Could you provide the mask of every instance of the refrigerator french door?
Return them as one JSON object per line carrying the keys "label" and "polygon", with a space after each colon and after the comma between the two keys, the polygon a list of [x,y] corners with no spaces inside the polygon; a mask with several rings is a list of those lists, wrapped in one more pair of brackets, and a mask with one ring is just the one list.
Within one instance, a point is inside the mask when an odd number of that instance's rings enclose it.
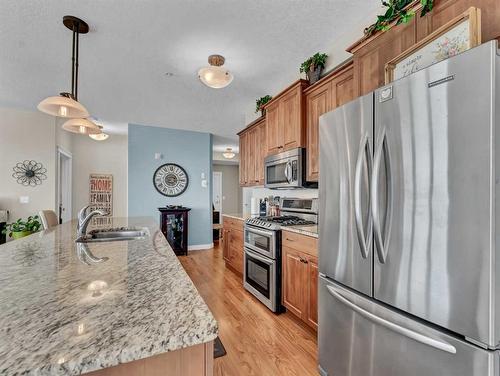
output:
{"label": "refrigerator french door", "polygon": [[[319,348],[320,368],[323,374],[336,376],[381,375],[498,375],[498,349],[500,342],[499,308],[500,299],[496,285],[500,283],[499,263],[495,247],[499,209],[496,198],[500,183],[500,161],[496,160],[496,149],[500,144],[496,129],[500,124],[497,112],[500,107],[500,66],[496,42],[490,42],[392,83],[320,118],[320,237]],[[367,104],[373,103],[371,114]]]}

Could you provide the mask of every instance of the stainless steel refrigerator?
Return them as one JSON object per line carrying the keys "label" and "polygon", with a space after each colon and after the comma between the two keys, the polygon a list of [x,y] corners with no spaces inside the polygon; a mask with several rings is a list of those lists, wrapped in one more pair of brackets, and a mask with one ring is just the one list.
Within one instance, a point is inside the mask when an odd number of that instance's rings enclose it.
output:
{"label": "stainless steel refrigerator", "polygon": [[319,350],[320,373],[331,376],[455,376],[500,375],[500,254],[495,246],[500,239],[500,77],[500,61],[496,42],[491,42],[406,77],[322,116],[320,120],[320,161]]}

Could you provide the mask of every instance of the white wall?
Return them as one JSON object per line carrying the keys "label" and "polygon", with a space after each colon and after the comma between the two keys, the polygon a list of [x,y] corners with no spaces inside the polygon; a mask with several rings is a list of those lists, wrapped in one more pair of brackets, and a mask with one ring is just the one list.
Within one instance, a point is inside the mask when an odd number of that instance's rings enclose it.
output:
{"label": "white wall", "polygon": [[[56,153],[55,118],[39,112],[21,110],[9,108],[0,108],[0,209],[6,209],[10,211],[9,221],[14,221],[21,217],[25,218],[30,215],[37,214],[39,210],[48,209],[55,210],[55,194],[56,172],[55,157]],[[26,187],[18,184],[12,176],[14,165],[25,160],[34,160],[41,163],[47,170],[46,174],[47,178],[42,184],[35,187]],[[29,196],[29,204],[19,204],[19,196]]]}
{"label": "white wall", "polygon": [[113,216],[118,217],[126,217],[128,213],[127,203],[128,199],[128,184],[127,180],[128,170],[128,147],[127,136],[123,135],[111,135],[106,141],[95,141],[88,137],[75,135],[72,139],[73,171],[73,196],[72,203],[73,217],[76,217],[78,210],[89,203],[89,175],[92,173],[113,174]]}
{"label": "white wall", "polygon": [[242,190],[239,184],[239,165],[223,165],[215,163],[213,165],[213,172],[222,172],[222,193],[223,197],[222,206],[222,214],[236,214],[241,212],[242,208]]}

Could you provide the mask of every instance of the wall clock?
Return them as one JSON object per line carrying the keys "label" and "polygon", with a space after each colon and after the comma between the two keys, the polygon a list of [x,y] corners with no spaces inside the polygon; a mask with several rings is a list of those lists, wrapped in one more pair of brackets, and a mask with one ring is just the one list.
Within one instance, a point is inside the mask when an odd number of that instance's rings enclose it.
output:
{"label": "wall clock", "polygon": [[157,191],[161,194],[168,197],[175,197],[184,193],[188,186],[189,180],[187,173],[181,166],[172,163],[168,163],[159,167],[155,172],[153,176],[153,183]]}

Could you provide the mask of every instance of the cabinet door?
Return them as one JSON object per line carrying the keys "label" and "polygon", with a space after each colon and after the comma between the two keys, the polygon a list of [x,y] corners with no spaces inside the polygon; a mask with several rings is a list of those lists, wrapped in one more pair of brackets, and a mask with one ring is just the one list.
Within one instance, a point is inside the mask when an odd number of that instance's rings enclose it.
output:
{"label": "cabinet door", "polygon": [[246,150],[247,152],[246,143],[247,135],[248,134],[244,133],[240,135],[239,140],[240,155],[239,170],[239,180],[240,186],[245,186],[246,184]]}
{"label": "cabinet door", "polygon": [[283,263],[283,276],[282,280],[283,302],[284,306],[292,312],[292,313],[303,320],[306,316],[305,309],[307,267],[301,253],[288,247],[283,247],[283,255],[282,259]]}
{"label": "cabinet door", "polygon": [[312,327],[317,330],[318,326],[318,277],[319,273],[318,266],[318,261],[317,257],[309,256],[307,260],[307,281],[308,279],[307,290],[308,288],[306,301],[307,303],[307,323]]}
{"label": "cabinet door", "polygon": [[280,125],[280,115],[279,117],[280,109],[280,100],[268,106],[266,110],[267,136],[267,154],[275,154],[281,151]]}
{"label": "cabinet door", "polygon": [[281,112],[282,116],[279,123],[280,125],[280,134],[283,138],[280,146],[282,146],[282,151],[304,146],[303,144],[302,113],[302,102],[301,87],[295,89],[289,93],[280,100],[282,109]]}
{"label": "cabinet door", "polygon": [[318,135],[319,117],[330,110],[331,106],[331,91],[332,86],[330,82],[321,86],[308,94],[306,100],[307,122],[307,181],[318,181],[319,173],[319,144]]}
{"label": "cabinet door", "polygon": [[249,145],[248,152],[249,150],[248,159],[248,185],[252,186],[258,184],[257,171],[258,160],[260,156],[259,136],[257,127],[255,127],[249,131]]}
{"label": "cabinet door", "polygon": [[265,167],[264,169],[265,158],[267,154],[267,142],[266,125],[265,121],[260,125],[258,127],[258,135],[259,155],[257,164],[256,169],[256,180],[258,180],[258,183],[262,185],[265,183]]}
{"label": "cabinet door", "polygon": [[230,230],[228,229],[223,229],[223,257],[226,262],[230,261],[230,256],[229,252]]}
{"label": "cabinet door", "polygon": [[229,246],[230,248],[229,252],[230,256],[230,261],[231,265],[235,270],[241,274],[243,274],[243,254],[244,250],[243,237],[243,232],[238,230],[232,229],[230,235],[231,242]]}
{"label": "cabinet door", "polygon": [[345,70],[332,80],[332,86],[331,105],[329,111],[336,108],[341,106],[349,102],[354,99],[354,69],[352,65]]}

